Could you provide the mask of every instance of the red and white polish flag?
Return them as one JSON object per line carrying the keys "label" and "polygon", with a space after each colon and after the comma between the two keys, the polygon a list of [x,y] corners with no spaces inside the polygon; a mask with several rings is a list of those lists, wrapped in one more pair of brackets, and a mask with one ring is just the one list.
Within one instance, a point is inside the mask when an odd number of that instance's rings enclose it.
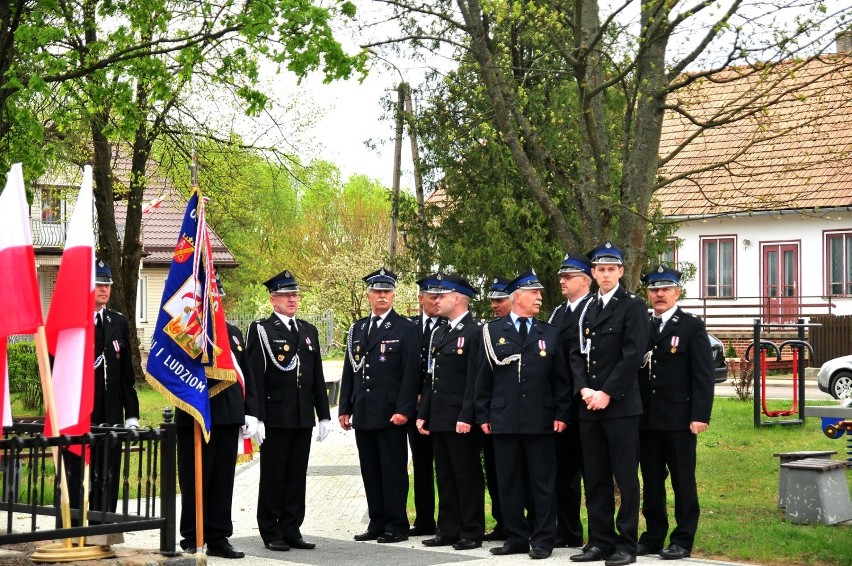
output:
{"label": "red and white polish flag", "polygon": [[5,309],[0,319],[0,426],[12,425],[9,393],[7,351],[7,337],[12,334],[32,334],[43,324],[43,320],[39,288],[36,274],[35,259],[29,221],[29,216],[21,163],[13,165],[8,175],[5,188],[0,195],[0,266],[0,295],[9,307]]}
{"label": "red and white polish flag", "polygon": [[[54,356],[53,382],[57,409],[56,419],[60,433],[74,435],[84,434],[89,431],[94,392],[94,254],[92,171],[91,166],[86,166],[80,192],[68,228],[68,233],[45,328],[49,352]],[[46,422],[45,430],[50,431],[50,422]]]}

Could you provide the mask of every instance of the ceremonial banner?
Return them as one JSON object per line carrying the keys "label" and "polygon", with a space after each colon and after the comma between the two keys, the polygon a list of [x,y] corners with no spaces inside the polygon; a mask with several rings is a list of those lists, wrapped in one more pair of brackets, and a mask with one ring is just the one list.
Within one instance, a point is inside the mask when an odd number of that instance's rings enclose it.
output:
{"label": "ceremonial banner", "polygon": [[221,313],[221,327],[217,320],[212,266],[208,241],[208,231],[204,217],[204,203],[196,189],[189,200],[164,289],[160,310],[153,336],[146,369],[151,385],[179,408],[193,416],[201,426],[206,441],[209,437],[210,427],[209,397],[214,393],[208,388],[207,377],[215,377],[217,391],[237,381],[220,303],[217,310]]}
{"label": "ceremonial banner", "polygon": [[[90,422],[94,399],[94,253],[92,173],[91,165],[84,168],[84,178],[68,228],[68,232],[45,329],[48,351],[55,357],[52,375],[56,402],[56,415],[47,414],[44,434],[51,435],[51,420],[55,418],[60,432],[64,434],[79,435],[91,431]],[[69,448],[79,455],[80,446]]]}
{"label": "ceremonial banner", "polygon": [[36,273],[34,252],[30,229],[29,216],[21,164],[17,163],[13,165],[9,173],[4,191],[0,195],[0,275],[0,295],[7,306],[0,317],[0,336],[7,336],[13,334],[33,334],[43,323],[41,301]]}

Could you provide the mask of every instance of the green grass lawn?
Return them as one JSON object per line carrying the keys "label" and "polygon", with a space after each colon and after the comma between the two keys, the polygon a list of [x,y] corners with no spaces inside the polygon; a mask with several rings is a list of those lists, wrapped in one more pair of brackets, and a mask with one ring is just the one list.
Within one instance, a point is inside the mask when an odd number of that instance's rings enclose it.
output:
{"label": "green grass lawn", "polygon": [[[846,436],[836,440],[829,439],[822,434],[819,418],[807,418],[805,426],[776,426],[757,429],[753,427],[753,403],[732,399],[716,398],[710,429],[699,437],[697,477],[702,513],[692,556],[724,560],[743,561],[775,565],[852,566],[852,525],[798,525],[785,522],[784,511],[777,508],[779,463],[773,453],[809,450],[837,450],[839,459],[846,449]],[[490,514],[490,501],[486,491],[486,518],[488,531],[494,526]],[[409,519],[414,520],[413,489],[409,489]],[[770,409],[789,408],[789,402],[770,402]],[[673,499],[669,488],[670,523],[674,526]],[[644,521],[640,516],[640,534],[644,528]],[[852,471],[847,471],[847,477],[852,484]],[[583,522],[587,525],[583,508]]]}

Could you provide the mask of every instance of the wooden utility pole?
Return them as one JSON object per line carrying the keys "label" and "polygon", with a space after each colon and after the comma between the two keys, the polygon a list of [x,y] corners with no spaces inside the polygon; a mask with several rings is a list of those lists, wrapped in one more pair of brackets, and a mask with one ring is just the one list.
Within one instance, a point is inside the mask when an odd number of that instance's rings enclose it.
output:
{"label": "wooden utility pole", "polygon": [[396,116],[396,128],[394,162],[393,168],[391,222],[389,240],[389,263],[391,268],[395,268],[395,264],[397,252],[399,209],[399,201],[401,174],[401,159],[402,141],[404,121],[404,108],[405,92],[407,89],[407,84],[403,82],[398,87],[398,96]]}
{"label": "wooden utility pole", "polygon": [[422,225],[425,221],[425,208],[423,184],[420,164],[418,142],[418,135],[416,125],[416,117],[414,113],[411,91],[407,83],[403,83],[405,86],[405,111],[408,122],[414,175],[415,193],[417,205],[417,216],[418,220]]}

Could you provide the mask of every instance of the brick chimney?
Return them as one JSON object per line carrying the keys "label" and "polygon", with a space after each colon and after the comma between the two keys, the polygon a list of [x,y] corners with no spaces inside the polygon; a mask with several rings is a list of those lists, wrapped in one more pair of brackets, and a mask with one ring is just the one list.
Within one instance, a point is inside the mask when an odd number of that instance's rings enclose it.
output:
{"label": "brick chimney", "polygon": [[836,34],[835,38],[836,40],[836,52],[839,54],[852,54],[852,30],[847,30]]}

